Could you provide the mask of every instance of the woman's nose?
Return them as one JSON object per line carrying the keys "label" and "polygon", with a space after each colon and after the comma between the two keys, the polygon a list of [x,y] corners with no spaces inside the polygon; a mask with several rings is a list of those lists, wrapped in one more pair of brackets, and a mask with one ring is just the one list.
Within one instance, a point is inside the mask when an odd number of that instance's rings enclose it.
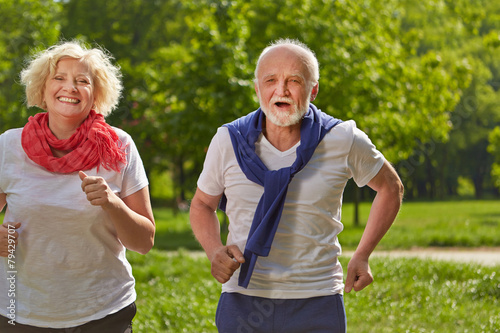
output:
{"label": "woman's nose", "polygon": [[67,81],[66,85],[65,83],[65,89],[68,91],[73,92],[77,91],[76,84],[70,81]]}

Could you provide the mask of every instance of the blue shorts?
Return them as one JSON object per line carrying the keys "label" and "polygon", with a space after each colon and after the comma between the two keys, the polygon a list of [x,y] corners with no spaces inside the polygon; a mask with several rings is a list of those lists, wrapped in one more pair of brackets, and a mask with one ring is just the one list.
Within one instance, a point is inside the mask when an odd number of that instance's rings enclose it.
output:
{"label": "blue shorts", "polygon": [[346,333],[346,319],[343,296],[339,294],[335,295],[302,299],[271,299],[244,295],[237,293],[222,293],[219,302],[216,314],[216,323],[219,333],[277,333],[281,332],[292,333]]}

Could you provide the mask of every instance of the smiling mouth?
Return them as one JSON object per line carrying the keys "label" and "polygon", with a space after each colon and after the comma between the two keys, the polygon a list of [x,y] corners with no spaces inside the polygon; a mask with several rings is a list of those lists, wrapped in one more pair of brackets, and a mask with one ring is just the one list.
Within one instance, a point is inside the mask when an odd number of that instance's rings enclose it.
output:
{"label": "smiling mouth", "polygon": [[59,97],[58,100],[62,102],[65,102],[73,104],[78,104],[80,101],[77,99],[70,98],[64,97]]}

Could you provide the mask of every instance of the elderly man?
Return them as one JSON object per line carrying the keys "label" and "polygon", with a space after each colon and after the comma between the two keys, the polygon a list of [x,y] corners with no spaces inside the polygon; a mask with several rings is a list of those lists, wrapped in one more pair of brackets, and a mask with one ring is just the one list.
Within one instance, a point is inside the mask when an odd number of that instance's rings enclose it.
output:
{"label": "elderly man", "polygon": [[[288,333],[345,332],[347,327],[342,292],[358,291],[370,284],[373,280],[368,261],[370,255],[392,224],[401,205],[403,186],[396,172],[363,132],[356,128],[354,121],[340,121],[323,113],[311,103],[319,92],[319,66],[315,55],[306,45],[294,40],[279,40],[264,50],[259,58],[255,72],[255,90],[260,102],[259,109],[218,129],[208,149],[203,171],[198,181],[198,188],[192,201],[190,215],[193,232],[204,249],[211,264],[212,275],[223,284],[215,321],[220,332],[284,332]],[[342,268],[338,260],[341,250],[337,235],[342,231],[341,214],[342,196],[346,183],[351,177],[360,187],[367,185],[377,192],[362,238],[348,265],[346,281],[344,286]],[[219,223],[216,213],[219,202],[226,211],[230,222],[227,245],[221,243]]]}

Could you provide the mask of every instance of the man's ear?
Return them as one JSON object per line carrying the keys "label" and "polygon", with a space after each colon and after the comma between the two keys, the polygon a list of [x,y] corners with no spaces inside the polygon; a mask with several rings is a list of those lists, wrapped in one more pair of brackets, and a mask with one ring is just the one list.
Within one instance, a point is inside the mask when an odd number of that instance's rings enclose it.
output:
{"label": "man's ear", "polygon": [[319,91],[319,83],[316,83],[316,84],[313,88],[311,92],[310,102],[314,101]]}
{"label": "man's ear", "polygon": [[254,88],[257,95],[258,97],[259,94],[258,85],[256,81],[254,81]]}

